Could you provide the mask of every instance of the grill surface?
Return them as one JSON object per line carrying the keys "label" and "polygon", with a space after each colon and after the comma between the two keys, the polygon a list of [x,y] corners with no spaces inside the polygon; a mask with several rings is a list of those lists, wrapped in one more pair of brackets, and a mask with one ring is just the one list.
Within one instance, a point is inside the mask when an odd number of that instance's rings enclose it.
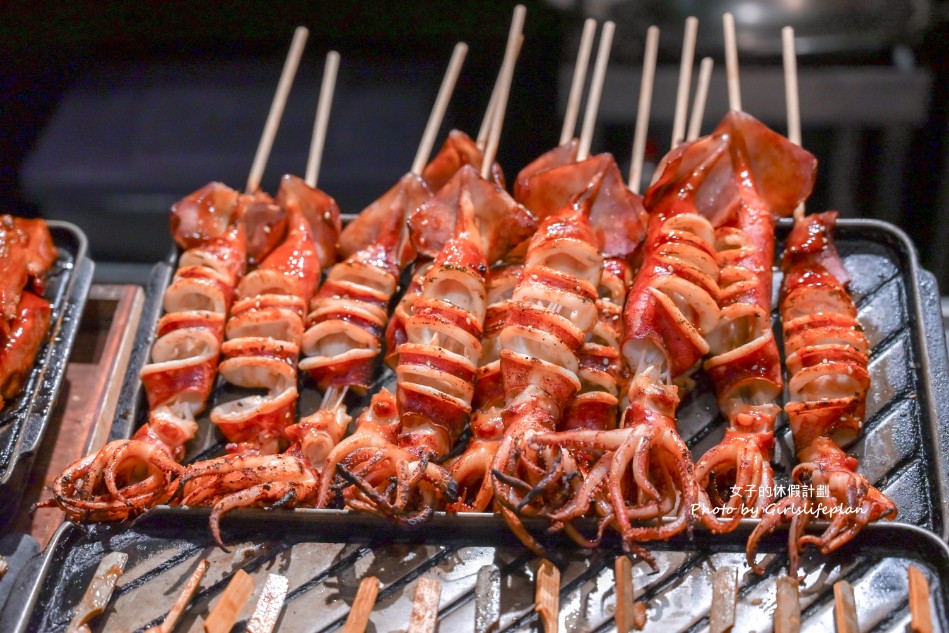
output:
{"label": "grill surface", "polygon": [[[68,525],[37,565],[43,566],[21,579],[28,605],[8,605],[0,621],[0,630],[62,631],[104,551],[123,550],[131,557],[111,607],[97,631],[142,630],[163,616],[198,558],[209,557],[212,567],[180,630],[199,630],[201,618],[237,568],[248,570],[261,586],[267,573],[282,573],[290,579],[289,601],[280,621],[279,631],[332,631],[341,627],[362,576],[378,575],[383,588],[371,619],[376,631],[399,631],[407,627],[416,578],[429,574],[442,581],[441,631],[471,630],[474,622],[474,590],[478,568],[494,563],[502,570],[501,631],[531,631],[539,626],[533,611],[533,575],[538,560],[512,541],[501,521],[490,515],[440,516],[416,532],[406,533],[372,517],[339,511],[237,512],[224,519],[225,539],[238,545],[228,554],[215,547],[206,528],[207,512],[193,508],[155,511],[133,526],[94,526],[87,533]],[[877,221],[840,221],[837,243],[851,276],[860,319],[870,339],[872,384],[864,436],[851,451],[861,460],[861,470],[897,502],[902,524],[871,525],[859,539],[831,557],[804,556],[802,595],[804,631],[832,630],[833,582],[844,577],[854,585],[862,631],[903,631],[909,621],[906,565],[919,565],[929,577],[937,626],[948,631],[949,550],[946,546],[946,446],[937,440],[949,427],[949,384],[937,289],[931,275],[918,270],[913,249],[901,232]],[[753,523],[749,522],[736,534],[714,537],[702,530],[654,547],[659,572],[653,574],[643,561],[634,566],[637,591],[649,608],[649,630],[696,631],[707,629],[712,570],[723,565],[737,566],[741,584],[736,631],[770,631],[774,607],[774,581],[786,564],[782,532],[763,545],[765,577],[755,576],[744,563],[743,544]],[[583,552],[561,540],[553,542],[548,556],[562,568],[561,625],[571,631],[611,631],[615,606],[612,566],[619,549],[615,542],[597,551]],[[700,380],[698,388],[686,398],[680,411],[680,429],[697,456],[720,439],[723,426],[711,388]],[[143,413],[136,375],[138,364],[131,369],[124,410],[113,429],[114,437],[128,436]],[[156,312],[155,300],[167,282],[170,267],[158,266],[136,358],[144,363]],[[779,427],[775,466],[779,482],[787,486],[794,453],[787,425]],[[196,452],[203,457],[224,447],[213,431],[207,430]],[[250,616],[253,599],[240,617]]]}

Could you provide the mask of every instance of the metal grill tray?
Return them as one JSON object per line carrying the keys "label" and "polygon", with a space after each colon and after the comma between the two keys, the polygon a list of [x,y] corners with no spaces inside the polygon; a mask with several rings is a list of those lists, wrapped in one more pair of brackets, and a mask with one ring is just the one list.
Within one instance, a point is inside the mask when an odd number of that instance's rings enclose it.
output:
{"label": "metal grill tray", "polygon": [[[431,572],[444,582],[441,631],[471,630],[473,619],[473,590],[477,568],[494,561],[503,570],[502,630],[536,630],[538,625],[532,611],[534,557],[512,542],[505,525],[494,515],[440,516],[417,531],[405,532],[373,517],[337,510],[241,511],[224,518],[225,539],[245,542],[234,555],[213,548],[206,524],[207,511],[200,509],[157,509],[131,527],[95,526],[86,533],[68,527],[48,550],[21,617],[10,604],[0,621],[0,630],[60,631],[102,552],[115,548],[133,553],[123,587],[101,630],[138,630],[162,615],[197,555],[217,560],[215,582],[189,610],[194,631],[211,600],[238,565],[263,576],[267,570],[291,576],[291,599],[281,621],[280,631],[329,631],[340,627],[361,576],[379,574],[384,592],[373,616],[377,631],[400,630],[407,624],[415,578]],[[919,269],[913,247],[904,234],[891,225],[871,220],[840,220],[836,243],[853,278],[851,288],[872,348],[870,366],[872,381],[864,436],[851,450],[861,461],[861,471],[896,501],[902,523],[870,526],[861,537],[830,558],[805,557],[805,630],[831,630],[833,581],[843,577],[855,584],[863,631],[903,631],[908,620],[905,568],[909,561],[922,566],[931,579],[937,624],[949,632],[946,555],[947,519],[947,445],[938,439],[949,432],[949,380],[938,293],[933,276]],[[663,544],[653,544],[660,572],[651,575],[643,562],[636,565],[637,580],[648,603],[650,626],[671,631],[706,630],[712,568],[723,565],[739,566],[742,582],[737,630],[770,630],[774,580],[785,564],[783,533],[765,543],[767,577],[750,574],[742,553],[751,521],[738,533],[713,537],[701,529]],[[561,622],[566,630],[612,631],[613,589],[612,564],[619,547],[614,543],[594,552],[581,552],[564,540],[555,540],[548,555],[561,565],[563,580]],[[113,437],[128,437],[146,416],[137,371],[145,361],[172,266],[157,264]],[[700,376],[698,388],[685,398],[678,415],[682,435],[698,455],[720,439],[724,424],[709,385]],[[787,424],[778,427],[775,467],[779,482],[787,484],[794,456]],[[191,459],[207,457],[223,450],[223,441],[207,424]],[[787,234],[790,222],[780,223],[779,238]],[[27,629],[1,626],[15,620]]]}
{"label": "metal grill tray", "polygon": [[[281,514],[241,511],[226,532],[233,551],[226,553],[214,544],[206,528],[207,511],[181,513],[159,511],[133,526],[97,525],[85,530],[67,522],[56,535],[45,554],[23,571],[11,594],[26,602],[8,605],[0,616],[0,630],[14,633],[63,631],[103,555],[116,550],[130,557],[106,613],[92,627],[100,633],[141,631],[160,622],[198,561],[206,557],[212,566],[176,631],[201,631],[202,622],[236,570],[243,569],[254,578],[257,591],[239,615],[236,631],[243,631],[267,574],[276,572],[289,578],[289,595],[277,628],[282,633],[338,631],[345,620],[362,576],[375,575],[383,584],[368,631],[404,631],[408,623],[417,579],[423,575],[440,580],[439,631],[473,631],[477,572],[484,565],[496,565],[501,572],[500,632],[541,631],[533,606],[536,558],[512,540],[497,518],[483,515],[435,516],[429,530],[410,535],[368,515],[347,518],[327,511]],[[827,558],[803,557],[806,576],[801,586],[802,632],[833,631],[833,583],[844,578],[854,586],[861,631],[903,633],[909,622],[907,566],[916,566],[928,577],[932,618],[937,631],[949,631],[949,546],[929,531],[903,524],[876,524],[867,527],[845,550]],[[645,631],[707,631],[713,570],[727,565],[739,568],[740,589],[734,631],[771,631],[775,604],[775,581],[786,560],[781,535],[766,540],[762,547],[767,574],[758,577],[744,564],[743,541],[751,526],[749,522],[725,540],[697,530],[694,540],[676,539],[654,553],[659,571],[653,574],[641,561],[633,568],[638,600],[646,602],[650,617]],[[612,567],[617,551],[613,546],[586,553],[571,547],[553,547],[547,556],[561,568],[560,631],[613,632],[616,597]],[[313,518],[321,519],[322,530],[314,534]]]}
{"label": "metal grill tray", "polygon": [[49,330],[44,343],[38,352],[33,367],[19,395],[5,406],[0,414],[0,526],[12,519],[21,497],[25,481],[55,405],[92,280],[94,263],[86,257],[87,241],[82,231],[73,224],[59,221],[47,221],[54,244],[58,251],[57,259],[47,276],[45,298],[49,300],[52,308]]}

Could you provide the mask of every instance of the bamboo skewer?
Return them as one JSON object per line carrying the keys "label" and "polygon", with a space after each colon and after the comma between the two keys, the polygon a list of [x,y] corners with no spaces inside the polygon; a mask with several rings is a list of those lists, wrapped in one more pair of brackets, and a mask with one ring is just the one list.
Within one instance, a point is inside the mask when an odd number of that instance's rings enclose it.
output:
{"label": "bamboo skewer", "polygon": [[585,20],[581,36],[576,64],[574,70],[559,144],[563,145],[572,139],[575,131],[582,96],[596,29],[596,20],[589,18]]}
{"label": "bamboo skewer", "polygon": [[254,582],[251,576],[240,568],[234,575],[215,606],[204,623],[205,633],[226,633],[230,631],[234,624],[239,613],[250,597],[254,590]]}
{"label": "bamboo skewer", "polygon": [[172,633],[178,621],[199,587],[201,580],[208,569],[210,564],[206,559],[202,559],[199,563],[195,570],[189,578],[178,597],[161,624],[147,630],[146,633]]}
{"label": "bamboo skewer", "polygon": [[499,96],[493,112],[493,120],[482,162],[481,175],[485,180],[489,179],[492,165],[496,156],[512,80],[514,67],[518,53],[527,8],[519,4],[514,9],[501,71]]}
{"label": "bamboo skewer", "polygon": [[[494,122],[495,109],[497,105],[501,89],[501,70],[499,69],[498,77],[496,79],[476,140],[476,145],[484,152],[492,126]],[[518,58],[523,44],[523,34],[518,39],[518,44],[515,53],[515,57]]]}
{"label": "bamboo skewer", "polygon": [[910,565],[908,569],[909,593],[909,603],[911,614],[911,623],[910,628],[913,633],[932,633],[933,627],[931,612],[929,584],[924,573],[918,568]]}
{"label": "bamboo skewer", "polygon": [[[802,142],[798,79],[794,34],[793,27],[787,26],[782,29],[782,45],[788,124],[788,137],[791,142],[800,146]],[[805,206],[803,202],[794,211],[795,220],[801,220],[805,213]]]}
{"label": "bamboo skewer", "polygon": [[298,68],[309,31],[301,26],[295,30],[288,55],[286,59],[263,131],[254,158],[245,189],[246,194],[253,194],[259,189],[264,170],[269,158],[272,147],[285,107],[288,95]]}
{"label": "bamboo skewer", "polygon": [[629,558],[624,555],[616,558],[614,569],[616,593],[616,605],[615,618],[617,633],[629,633],[632,629],[632,616],[634,601],[634,589],[632,579],[632,564]]}
{"label": "bamboo skewer", "polygon": [[443,79],[432,111],[430,115],[412,166],[411,172],[416,175],[420,175],[428,161],[438,132],[462,66],[468,47],[465,43],[459,42],[455,46],[445,75]]}
{"label": "bamboo skewer", "polygon": [[363,633],[368,623],[371,612],[375,604],[380,588],[379,579],[373,576],[366,576],[361,582],[351,609],[341,633]]}
{"label": "bamboo skewer", "polygon": [[835,620],[837,633],[858,633],[860,629],[858,623],[853,589],[849,582],[841,580],[834,584],[835,610]]}
{"label": "bamboo skewer", "polygon": [[478,570],[475,595],[475,633],[490,633],[497,630],[500,618],[500,598],[501,584],[500,571],[497,565],[486,565]]}
{"label": "bamboo skewer", "polygon": [[675,149],[685,138],[687,113],[691,80],[691,75],[696,45],[698,21],[693,15],[686,19],[675,107],[671,143],[671,148]]}
{"label": "bamboo skewer", "polygon": [[105,555],[100,562],[95,573],[78,605],[66,633],[85,633],[91,630],[87,623],[93,619],[105,612],[119,578],[123,573],[128,560],[128,555],[122,552],[112,552]]}
{"label": "bamboo skewer", "polygon": [[635,589],[632,572],[632,563],[628,556],[622,555],[615,560],[614,571],[617,604],[614,618],[616,623],[617,633],[628,633],[633,630],[642,630],[646,623],[646,609],[643,603],[635,601]]}
{"label": "bamboo skewer", "polygon": [[706,57],[701,61],[700,68],[688,131],[686,137],[686,141],[692,141],[698,138],[701,132],[701,128],[704,117],[708,94],[714,62],[711,57]]}
{"label": "bamboo skewer", "polygon": [[421,577],[418,582],[408,629],[406,633],[434,633],[437,623],[438,611],[441,589],[441,583],[433,578]]}
{"label": "bamboo skewer", "polygon": [[801,614],[799,591],[799,580],[793,576],[783,575],[776,581],[776,608],[774,618],[774,633],[796,633],[800,632]]}
{"label": "bamboo skewer", "polygon": [[603,88],[610,52],[615,31],[615,22],[607,21],[604,25],[601,33],[600,42],[595,63],[593,76],[587,100],[577,157],[578,162],[587,159],[589,155]]}
{"label": "bamboo skewer", "polygon": [[313,133],[306,167],[304,180],[309,187],[316,188],[319,175],[327,130],[329,116],[331,108],[338,71],[340,56],[337,51],[330,51],[327,55],[325,64]]}
{"label": "bamboo skewer", "polygon": [[715,570],[712,577],[712,598],[709,627],[710,633],[726,633],[732,630],[735,624],[738,580],[738,568],[728,566]]}
{"label": "bamboo skewer", "polygon": [[535,608],[543,625],[545,633],[557,633],[559,622],[559,608],[560,574],[559,569],[548,560],[543,559],[537,569],[536,580]]}
{"label": "bamboo skewer", "polygon": [[726,12],[723,16],[724,38],[726,66],[726,75],[728,90],[729,109],[736,111],[742,111],[739,76],[737,47],[734,18],[732,14]]}
{"label": "bamboo skewer", "polygon": [[658,47],[659,29],[655,26],[651,26],[647,31],[642,80],[640,90],[635,128],[628,187],[633,193],[640,194],[647,131],[652,99],[652,95],[655,76]]}
{"label": "bamboo skewer", "polygon": [[288,590],[289,584],[287,577],[276,574],[269,574],[266,580],[252,615],[247,624],[246,633],[273,633],[276,629]]}

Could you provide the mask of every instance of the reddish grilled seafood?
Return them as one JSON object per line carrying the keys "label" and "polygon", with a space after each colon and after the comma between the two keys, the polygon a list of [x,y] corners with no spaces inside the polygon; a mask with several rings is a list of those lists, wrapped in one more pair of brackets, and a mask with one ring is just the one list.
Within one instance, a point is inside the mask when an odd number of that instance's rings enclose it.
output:
{"label": "reddish grilled seafood", "polygon": [[51,310],[49,301],[29,290],[24,290],[20,296],[16,317],[6,324],[8,332],[0,337],[0,407],[8,400],[15,398],[20,392],[49,329]]}
{"label": "reddish grilled seafood", "polygon": [[646,215],[640,197],[628,190],[612,154],[603,153],[576,163],[576,141],[572,141],[541,156],[519,173],[515,188],[515,198],[540,219],[560,210],[595,181],[599,182],[597,192],[591,203],[589,218],[604,257],[629,259],[642,242],[646,227]]}
{"label": "reddish grilled seafood", "polygon": [[[795,484],[808,488],[808,494],[787,496],[766,513],[747,543],[748,562],[758,573],[764,573],[754,560],[760,538],[789,522],[790,573],[796,576],[801,548],[814,544],[825,555],[847,543],[872,521],[897,516],[896,504],[857,472],[857,461],[843,450],[856,439],[862,426],[870,377],[868,370],[869,345],[857,318],[857,309],[847,290],[849,278],[832,239],[837,212],[828,212],[797,219],[789,237],[782,265],[785,273],[780,305],[784,335],[790,401],[785,405],[799,462],[792,474]],[[830,523],[820,535],[804,534],[809,522],[816,518],[826,518]]]}
{"label": "reddish grilled seafood", "polygon": [[[690,452],[675,430],[675,412],[679,402],[678,389],[673,382],[692,370],[709,349],[704,337],[718,324],[718,268],[712,225],[699,209],[702,198],[717,181],[709,181],[710,169],[715,166],[721,150],[709,152],[701,140],[690,147],[683,146],[676,152],[690,160],[692,169],[679,173],[667,172],[647,194],[645,207],[650,213],[642,257],[643,262],[625,301],[622,355],[631,373],[625,412],[619,429],[581,429],[535,437],[534,443],[541,446],[559,446],[573,452],[582,451],[601,455],[590,468],[572,503],[550,516],[558,520],[583,513],[595,501],[604,521],[611,521],[621,533],[625,545],[641,551],[635,543],[669,537],[690,526],[692,505],[700,495],[693,478]],[[661,518],[675,510],[675,518],[661,525],[634,527],[631,521]]]}
{"label": "reddish grilled seafood", "polygon": [[315,292],[320,276],[320,262],[310,223],[298,205],[292,205],[286,214],[289,228],[285,239],[260,265],[241,280],[237,288],[237,298],[226,328],[226,341],[222,347],[223,360],[218,371],[223,381],[241,388],[266,389],[266,395],[251,395],[218,405],[211,412],[211,419],[231,443],[228,452],[274,454],[278,452],[284,428],[296,421],[297,381],[297,359],[304,329],[303,322],[307,304]]}
{"label": "reddish grilled seafood", "polygon": [[[121,520],[169,499],[174,492],[173,479],[185,470],[178,462],[183,457],[185,444],[196,434],[195,416],[203,410],[214,385],[225,321],[235,287],[244,270],[246,248],[242,205],[238,203],[238,193],[213,183],[189,196],[172,208],[172,223],[177,243],[187,249],[180,257],[178,269],[163,298],[165,314],[159,322],[150,364],[142,369],[141,378],[149,406],[149,420],[130,440],[113,441],[97,452],[78,460],[64,471],[52,485],[53,499],[42,505],[58,504],[70,519]],[[194,230],[183,231],[181,218],[190,218]],[[196,232],[205,229],[209,231],[203,237]]]}
{"label": "reddish grilled seafood", "polygon": [[[623,336],[623,308],[632,280],[632,272],[626,261],[618,258],[607,258],[604,262],[596,303],[598,319],[579,353],[581,389],[569,405],[563,418],[557,427],[558,434],[538,437],[538,444],[557,445],[547,440],[571,437],[572,433],[587,431],[610,431],[617,427],[620,395],[625,396],[630,376],[626,363],[621,354],[621,344]],[[606,466],[610,458],[602,459],[604,451],[590,448],[573,448],[570,452],[581,482],[569,496],[562,507],[549,509],[546,515],[557,526],[586,514],[594,503],[599,515],[607,519],[601,523],[600,533],[612,515],[612,508],[603,483],[607,474]],[[595,546],[597,542],[580,541],[583,546]]]}
{"label": "reddish grilled seafood", "polygon": [[[703,522],[716,533],[733,530],[744,516],[757,516],[773,502],[774,478],[770,464],[775,419],[781,410],[778,401],[783,390],[780,356],[771,326],[772,264],[774,257],[774,221],[790,214],[797,202],[804,200],[812,188],[816,161],[811,155],[751,117],[730,115],[727,120],[729,157],[733,167],[737,200],[728,204],[736,213],[716,231],[715,245],[720,261],[720,322],[708,338],[711,356],[703,365],[715,387],[719,406],[729,425],[722,441],[697,460],[694,474],[712,504],[702,515]],[[768,198],[760,194],[757,182],[782,187],[782,192],[772,192]],[[769,171],[777,170],[797,176],[779,181]],[[786,203],[793,206],[769,206],[768,200]],[[770,156],[752,165],[752,156]]]}
{"label": "reddish grilled seafood", "polygon": [[45,283],[44,276],[56,260],[57,252],[46,223],[39,219],[31,220],[4,215],[0,217],[0,409],[5,401],[14,398],[20,391],[49,328],[51,309],[48,301],[42,297]]}
{"label": "reddish grilled seafood", "polygon": [[489,274],[484,325],[482,335],[482,351],[476,378],[472,413],[469,423],[471,437],[464,452],[450,463],[449,471],[458,488],[456,501],[448,506],[449,511],[466,512],[485,512],[491,504],[493,496],[493,484],[490,473],[503,433],[502,412],[506,403],[500,365],[500,341],[499,336],[505,325],[514,290],[523,272],[523,264],[504,263],[492,268]]}
{"label": "reddish grilled seafood", "polygon": [[557,479],[573,469],[568,455],[553,448],[536,448],[530,443],[533,435],[554,431],[564,412],[564,407],[579,390],[579,354],[587,337],[597,320],[597,285],[600,281],[603,260],[589,217],[591,204],[603,179],[597,179],[570,204],[543,221],[529,242],[523,273],[513,292],[504,329],[500,333],[500,364],[506,403],[502,416],[504,432],[492,466],[494,497],[503,518],[525,544],[536,551],[539,547],[520,521],[518,514],[535,514],[542,511],[544,502],[535,491],[542,490],[549,494],[544,481]]}
{"label": "reddish grilled seafood", "polygon": [[[315,496],[320,474],[302,449],[314,424],[308,419],[297,422],[297,370],[307,308],[319,285],[321,264],[335,261],[340,212],[332,198],[293,176],[284,176],[277,198],[285,208],[288,231],[285,240],[254,270],[241,281],[222,350],[225,360],[221,363],[220,375],[228,382],[242,388],[267,389],[266,394],[247,396],[216,406],[210,417],[232,443],[228,445],[228,455],[190,465],[182,479],[186,490],[181,503],[188,505],[212,505],[211,524],[215,538],[221,543],[219,525],[222,515],[232,509],[251,505],[292,506]],[[275,455],[288,440],[292,444],[283,454]]]}
{"label": "reddish grilled seafood", "polygon": [[[341,247],[342,253],[365,241],[369,241],[330,269],[325,281],[311,303],[307,329],[303,337],[302,350],[304,355],[299,364],[300,370],[308,373],[324,394],[320,409],[293,426],[288,432],[308,464],[331,482],[335,476],[335,466],[328,471],[322,467],[324,463],[338,464],[345,456],[338,451],[349,450],[351,445],[339,446],[351,419],[343,402],[349,389],[363,391],[368,389],[382,344],[389,302],[396,291],[400,274],[416,253],[409,242],[405,215],[431,197],[431,192],[421,178],[408,173],[381,198],[368,207],[347,229],[347,247]],[[326,485],[317,502],[322,507],[332,502],[331,487]],[[372,218],[374,223],[357,224],[362,217]]]}
{"label": "reddish grilled seafood", "polygon": [[[438,495],[454,497],[454,484],[446,471],[430,463],[446,456],[462,432],[470,415],[486,305],[487,260],[498,258],[533,231],[533,217],[499,187],[482,179],[473,166],[465,166],[429,201],[408,217],[419,252],[436,258],[420,282],[418,293],[405,322],[405,341],[398,350],[397,393],[401,427],[396,445],[360,453],[358,469],[350,469],[348,459],[341,472],[356,486],[346,492],[347,497],[358,496],[362,504],[373,504],[382,512],[400,520],[419,521],[420,513],[430,514]],[[450,218],[455,222],[454,234],[447,239],[442,228]],[[389,480],[395,481],[394,489],[389,490]]]}
{"label": "reddish grilled seafood", "polygon": [[[480,173],[484,157],[482,148],[464,132],[459,130],[451,130],[443,146],[439,152],[424,169],[421,175],[431,191],[438,192],[464,165],[470,165]],[[499,164],[495,162],[492,166],[491,176],[490,180],[502,188],[505,187],[504,176]]]}

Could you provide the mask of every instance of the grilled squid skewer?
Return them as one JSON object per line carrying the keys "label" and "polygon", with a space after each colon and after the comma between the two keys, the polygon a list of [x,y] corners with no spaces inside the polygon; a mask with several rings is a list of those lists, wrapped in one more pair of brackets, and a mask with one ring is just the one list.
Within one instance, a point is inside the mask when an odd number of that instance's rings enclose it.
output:
{"label": "grilled squid skewer", "polygon": [[536,449],[531,444],[531,438],[537,434],[554,431],[564,411],[564,406],[580,389],[578,356],[588,333],[597,321],[596,297],[602,269],[602,257],[589,220],[590,202],[594,186],[573,203],[543,221],[528,246],[523,274],[514,291],[505,326],[500,335],[500,362],[506,401],[503,414],[504,434],[492,467],[494,496],[506,521],[524,543],[537,550],[537,544],[520,523],[517,513],[539,511],[528,507],[536,496],[532,490],[543,488],[543,482],[550,474],[558,478],[562,470],[571,466],[558,460],[564,455],[553,449]]}
{"label": "grilled squid skewer", "polygon": [[505,325],[513,292],[523,273],[523,264],[505,263],[492,268],[489,274],[485,316],[482,339],[482,353],[476,377],[473,405],[474,409],[469,422],[471,437],[465,451],[450,463],[449,472],[458,486],[458,499],[447,507],[450,511],[467,512],[485,512],[491,504],[493,496],[493,484],[491,476],[491,468],[503,434],[502,412],[504,407],[505,397],[500,365],[500,343],[499,336]]}
{"label": "grilled squid skewer", "polygon": [[219,520],[229,509],[252,505],[293,505],[315,494],[319,476],[293,453],[276,455],[292,436],[288,429],[296,422],[298,356],[303,336],[307,305],[319,282],[321,258],[333,258],[334,229],[338,226],[338,208],[332,198],[294,177],[284,177],[278,197],[286,206],[285,213],[288,228],[285,238],[255,269],[244,277],[237,289],[238,299],[228,320],[219,373],[224,380],[237,387],[268,390],[263,394],[247,395],[214,407],[210,417],[229,441],[227,455],[191,464],[182,478],[184,486],[183,505],[212,505],[211,528],[220,543]]}
{"label": "grilled squid skewer", "polygon": [[172,208],[172,224],[178,244],[184,249],[175,277],[162,298],[166,314],[160,319],[150,363],[142,369],[141,378],[149,406],[149,421],[129,440],[115,441],[70,465],[52,484],[53,498],[44,505],[58,504],[71,519],[120,520],[169,499],[174,491],[172,483],[185,470],[178,462],[183,457],[185,444],[196,434],[195,416],[203,410],[214,385],[225,321],[238,280],[243,273],[246,249],[243,210],[236,191],[214,182],[182,200]]}
{"label": "grilled squid skewer", "polygon": [[[778,403],[783,387],[780,358],[771,325],[772,265],[774,254],[774,221],[790,214],[798,202],[807,196],[813,183],[815,160],[810,154],[748,116],[735,116],[728,150],[736,185],[736,208],[732,218],[716,230],[715,246],[720,259],[720,323],[708,338],[711,356],[704,366],[715,387],[720,408],[729,425],[722,441],[704,454],[696,464],[695,476],[711,502],[702,515],[703,522],[715,532],[733,531],[743,516],[757,516],[773,502],[774,478],[770,464],[775,420],[781,409]],[[776,156],[775,164],[785,177],[773,181],[759,168],[754,181],[742,175],[756,172],[751,158],[769,152]]]}
{"label": "grilled squid skewer", "polygon": [[[370,505],[399,520],[418,521],[418,512],[429,513],[440,497],[453,497],[455,485],[446,471],[432,463],[446,456],[462,432],[470,416],[478,362],[482,354],[482,329],[486,314],[488,259],[498,257],[533,230],[533,218],[498,186],[485,180],[470,166],[464,166],[434,198],[408,217],[419,252],[436,256],[420,281],[404,325],[405,342],[398,348],[397,397],[402,424],[396,445],[378,451],[374,458],[361,458],[358,467],[350,468],[351,458],[343,466],[345,476],[356,486],[346,491],[347,502],[357,498],[359,506]],[[438,227],[453,225],[455,230],[448,238]],[[389,480],[396,481],[390,494]]]}
{"label": "grilled squid skewer", "polygon": [[[792,474],[795,484],[814,489],[806,495],[785,497],[763,518],[747,542],[748,562],[761,574],[762,570],[753,562],[760,538],[789,522],[790,574],[797,573],[801,548],[813,544],[825,555],[846,544],[872,521],[897,516],[896,504],[857,472],[858,461],[843,450],[857,438],[862,426],[870,378],[868,366],[869,343],[856,317],[856,307],[846,288],[850,280],[832,239],[837,212],[828,212],[797,219],[790,235],[783,260],[785,274],[780,303],[783,326],[790,401],[785,405],[799,462]],[[804,534],[809,522],[816,518],[826,518],[830,523],[819,536]]]}

